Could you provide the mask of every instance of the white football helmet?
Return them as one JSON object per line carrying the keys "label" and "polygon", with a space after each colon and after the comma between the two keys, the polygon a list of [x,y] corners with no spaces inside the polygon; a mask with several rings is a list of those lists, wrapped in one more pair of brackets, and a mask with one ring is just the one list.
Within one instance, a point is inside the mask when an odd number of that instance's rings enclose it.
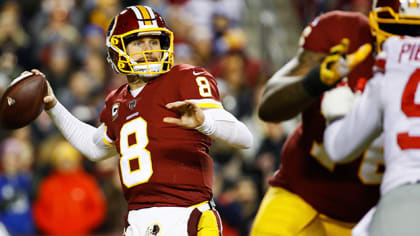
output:
{"label": "white football helmet", "polygon": [[382,43],[390,36],[405,36],[403,35],[412,36],[420,36],[420,0],[373,0],[372,10],[369,15],[369,22],[372,34],[376,37],[377,45],[377,52],[380,52]]}

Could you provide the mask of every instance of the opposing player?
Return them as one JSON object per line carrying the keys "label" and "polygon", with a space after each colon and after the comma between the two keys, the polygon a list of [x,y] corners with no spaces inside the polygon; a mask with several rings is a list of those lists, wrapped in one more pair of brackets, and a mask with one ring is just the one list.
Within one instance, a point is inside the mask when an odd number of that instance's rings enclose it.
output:
{"label": "opposing player", "polygon": [[[297,55],[274,75],[267,84],[259,110],[259,117],[266,121],[275,122],[286,120],[302,112],[302,122],[286,142],[282,154],[282,162],[280,168],[270,180],[270,187],[261,204],[254,223],[251,235],[350,235],[352,226],[377,202],[379,195],[378,185],[382,177],[381,166],[382,156],[380,147],[366,151],[361,158],[344,165],[337,165],[329,159],[324,149],[323,136],[325,121],[320,111],[321,96],[324,91],[332,87],[327,80],[311,80],[311,78],[318,78],[321,70],[320,64],[328,54],[331,48],[339,44],[343,38],[348,38],[350,43],[348,53],[354,53],[362,44],[369,43],[379,49],[386,37],[400,33],[398,29],[420,23],[418,18],[410,18],[411,10],[417,6],[408,1],[390,0],[375,0],[370,15],[370,25],[367,17],[358,13],[334,11],[320,16],[304,29],[300,42],[301,47]],[[373,55],[369,55],[363,62],[355,67],[347,76],[349,86],[354,90],[360,78],[369,78],[373,75],[372,68],[375,62]]]}
{"label": "opposing player", "polygon": [[91,160],[98,161],[119,154],[119,168],[122,186],[128,203],[128,217],[124,235],[221,235],[221,226],[219,218],[212,202],[213,162],[208,153],[212,138],[225,142],[239,148],[249,148],[252,144],[252,137],[246,126],[222,108],[215,78],[202,68],[184,64],[173,66],[173,34],[167,27],[162,17],[148,6],[132,6],[126,8],[112,20],[107,33],[108,60],[115,71],[126,75],[127,83],[109,94],[106,99],[100,118],[102,124],[97,128],[81,122],[69,113],[56,99],[50,86],[48,95],[44,99],[49,115],[70,143]]}
{"label": "opposing player", "polygon": [[[419,127],[420,107],[418,103],[418,86],[420,79],[420,38],[413,38],[407,37],[403,38],[391,37],[385,42],[383,47],[385,58],[380,58],[383,62],[384,70],[376,73],[374,77],[367,83],[367,88],[353,108],[344,118],[334,122],[327,127],[324,136],[325,148],[330,158],[336,163],[348,163],[358,158],[372,140],[383,132],[385,142],[384,149],[385,171],[381,187],[381,198],[377,206],[370,223],[362,223],[368,227],[354,231],[353,235],[387,236],[396,235],[420,235],[420,226],[418,222],[420,215],[420,132]],[[369,222],[369,218],[362,220]]]}

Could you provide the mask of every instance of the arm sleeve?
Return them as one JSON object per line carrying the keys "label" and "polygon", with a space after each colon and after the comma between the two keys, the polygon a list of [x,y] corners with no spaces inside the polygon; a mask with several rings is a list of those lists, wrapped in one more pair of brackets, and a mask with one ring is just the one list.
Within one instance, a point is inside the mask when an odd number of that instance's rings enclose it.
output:
{"label": "arm sleeve", "polygon": [[334,162],[343,163],[351,162],[360,156],[360,155],[381,132],[382,130],[382,108],[380,96],[380,83],[382,79],[376,77],[370,81],[365,91],[350,112],[343,118],[334,122],[326,128],[324,135],[324,144],[327,153]]}
{"label": "arm sleeve", "polygon": [[249,130],[243,123],[238,120],[230,113],[223,109],[207,109],[202,111],[205,116],[205,120],[203,124],[196,128],[199,131],[204,134],[209,136],[214,139],[225,143],[238,148],[249,148],[252,146],[253,138]]}
{"label": "arm sleeve", "polygon": [[56,106],[49,110],[47,113],[56,125],[65,138],[79,151],[91,161],[97,161],[101,160],[117,155],[117,152],[114,146],[109,146],[104,143],[103,139],[106,131],[104,123],[97,128],[83,122],[79,120],[70,113],[61,103],[57,102]]}

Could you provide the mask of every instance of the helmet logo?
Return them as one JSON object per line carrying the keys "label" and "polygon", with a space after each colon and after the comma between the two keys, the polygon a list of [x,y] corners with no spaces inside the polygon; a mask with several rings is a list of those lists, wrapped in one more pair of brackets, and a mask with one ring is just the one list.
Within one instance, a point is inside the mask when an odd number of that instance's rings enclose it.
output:
{"label": "helmet logo", "polygon": [[156,223],[151,225],[147,228],[147,235],[150,236],[156,236],[160,235],[160,228],[159,224]]}

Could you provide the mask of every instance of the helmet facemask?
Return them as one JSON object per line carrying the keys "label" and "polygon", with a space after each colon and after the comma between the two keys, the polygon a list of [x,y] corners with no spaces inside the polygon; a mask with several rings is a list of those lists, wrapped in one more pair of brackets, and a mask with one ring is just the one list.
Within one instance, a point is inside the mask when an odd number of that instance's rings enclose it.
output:
{"label": "helmet facemask", "polygon": [[[142,21],[145,23],[140,23],[142,20],[138,18],[132,19],[134,14],[129,15],[129,10],[138,11],[136,7],[129,7],[128,10],[123,11],[120,15],[114,18],[108,30],[108,35],[106,44],[108,49],[108,60],[115,71],[129,75],[139,75],[143,77],[154,77],[167,72],[170,70],[174,63],[173,42],[173,33],[163,25],[164,23],[162,18],[154,11],[155,17]],[[159,40],[161,48],[159,49],[131,52],[131,56],[127,51],[127,45],[134,40],[139,39],[146,36],[157,37]],[[156,61],[152,61],[148,59],[147,55],[152,53],[154,54],[159,51],[161,54],[160,60]],[[126,17],[121,19],[131,24],[128,26],[120,22],[118,17]],[[142,56],[143,60],[138,60],[138,54]],[[124,26],[130,29],[128,30],[124,30]],[[152,24],[148,22],[159,22]],[[151,8],[147,8],[151,12],[152,12]],[[142,7],[144,11],[146,7]],[[119,26],[121,28],[114,29]],[[137,60],[133,60],[134,56]]]}
{"label": "helmet facemask", "polygon": [[[171,45],[172,32],[165,29],[156,29],[147,30],[141,29],[128,32],[124,34],[112,36],[109,41],[111,45],[110,48],[118,53],[118,64],[116,65],[119,71],[126,74],[138,74],[147,77],[152,77],[168,72],[174,63],[173,56],[173,51]],[[135,52],[133,52],[130,56],[127,51],[127,45],[132,41],[141,37],[150,35],[151,36],[158,36],[162,48],[158,50],[150,50]],[[147,53],[161,52],[162,54],[160,61],[149,61],[146,55]],[[136,62],[132,57],[139,54],[143,57],[145,62]]]}
{"label": "helmet facemask", "polygon": [[411,5],[407,2],[402,2],[398,6],[400,12],[395,12],[395,6],[387,6],[377,7],[372,10],[369,15],[369,22],[371,29],[372,34],[376,37],[377,45],[377,52],[380,52],[382,43],[390,36],[414,36],[412,37],[420,36],[420,10],[419,6],[415,6]]}

